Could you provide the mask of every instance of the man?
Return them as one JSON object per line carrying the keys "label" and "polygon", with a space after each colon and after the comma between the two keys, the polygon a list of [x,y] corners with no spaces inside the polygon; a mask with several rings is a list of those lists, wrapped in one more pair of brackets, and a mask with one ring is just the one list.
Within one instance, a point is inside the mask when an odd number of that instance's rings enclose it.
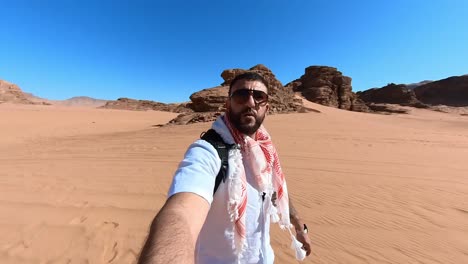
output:
{"label": "man", "polygon": [[[174,263],[195,263],[199,264],[214,263],[273,263],[274,257],[269,238],[270,221],[278,222],[283,229],[289,230],[296,247],[296,257],[301,260],[312,251],[306,228],[288,198],[287,188],[276,151],[267,132],[262,124],[269,108],[267,82],[259,75],[251,71],[236,77],[230,84],[229,96],[226,102],[226,113],[215,121],[212,128],[218,133],[227,144],[238,144],[229,153],[227,177],[213,193],[216,178],[221,166],[221,161],[215,148],[206,140],[198,140],[190,146],[176,172],[168,195],[168,199],[153,221],[139,260],[140,264],[159,263],[163,264]],[[290,229],[293,225],[296,231],[296,237],[293,236]]]}

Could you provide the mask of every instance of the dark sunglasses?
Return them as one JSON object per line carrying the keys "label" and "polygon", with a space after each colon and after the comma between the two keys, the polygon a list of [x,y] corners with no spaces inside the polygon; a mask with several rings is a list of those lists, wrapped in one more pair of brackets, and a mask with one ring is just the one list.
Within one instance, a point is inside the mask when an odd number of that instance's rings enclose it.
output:
{"label": "dark sunglasses", "polygon": [[253,90],[247,89],[243,88],[245,89],[241,89],[234,91],[230,96],[235,102],[239,104],[243,104],[247,102],[249,100],[250,96],[251,94],[253,98],[256,105],[260,105],[262,106],[266,104],[268,100],[268,94],[262,91],[258,90]]}

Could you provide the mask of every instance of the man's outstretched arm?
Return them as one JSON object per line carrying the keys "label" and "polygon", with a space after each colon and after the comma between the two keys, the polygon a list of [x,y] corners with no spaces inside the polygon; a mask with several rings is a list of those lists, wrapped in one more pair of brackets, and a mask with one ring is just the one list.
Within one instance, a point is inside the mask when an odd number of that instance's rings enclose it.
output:
{"label": "man's outstretched arm", "polygon": [[306,252],[306,255],[309,256],[311,252],[311,242],[309,238],[307,233],[304,233],[304,224],[300,218],[298,213],[295,208],[292,202],[291,197],[289,197],[289,202],[290,218],[291,224],[295,227],[296,233],[296,238],[303,244],[303,248]]}
{"label": "man's outstretched arm", "polygon": [[208,213],[210,205],[204,198],[193,193],[177,193],[169,198],[154,219],[151,225],[148,237],[138,260],[138,264],[159,264],[194,263],[194,251],[196,242],[201,229]]}

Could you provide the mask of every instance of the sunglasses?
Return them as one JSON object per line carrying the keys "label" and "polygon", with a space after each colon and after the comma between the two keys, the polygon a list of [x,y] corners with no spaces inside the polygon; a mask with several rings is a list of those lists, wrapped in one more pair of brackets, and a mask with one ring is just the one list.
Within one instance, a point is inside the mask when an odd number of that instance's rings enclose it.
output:
{"label": "sunglasses", "polygon": [[240,89],[233,92],[230,96],[236,103],[241,104],[247,103],[249,99],[252,94],[252,96],[256,105],[264,106],[267,103],[268,99],[268,94],[262,91],[258,90],[253,90],[247,89],[243,88],[245,89]]}

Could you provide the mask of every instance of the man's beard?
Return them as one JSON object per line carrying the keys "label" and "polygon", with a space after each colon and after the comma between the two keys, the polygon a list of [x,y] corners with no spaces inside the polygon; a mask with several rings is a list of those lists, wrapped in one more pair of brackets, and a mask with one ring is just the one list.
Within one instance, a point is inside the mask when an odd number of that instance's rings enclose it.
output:
{"label": "man's beard", "polygon": [[[265,113],[261,116],[257,114],[252,110],[250,108],[246,108],[246,109],[238,113],[234,113],[230,108],[227,112],[229,118],[234,127],[240,132],[246,135],[253,135],[259,128],[262,124],[264,120],[265,116]],[[242,116],[247,113],[251,113],[253,118],[256,120],[253,124],[251,122],[247,123],[242,123]]]}

